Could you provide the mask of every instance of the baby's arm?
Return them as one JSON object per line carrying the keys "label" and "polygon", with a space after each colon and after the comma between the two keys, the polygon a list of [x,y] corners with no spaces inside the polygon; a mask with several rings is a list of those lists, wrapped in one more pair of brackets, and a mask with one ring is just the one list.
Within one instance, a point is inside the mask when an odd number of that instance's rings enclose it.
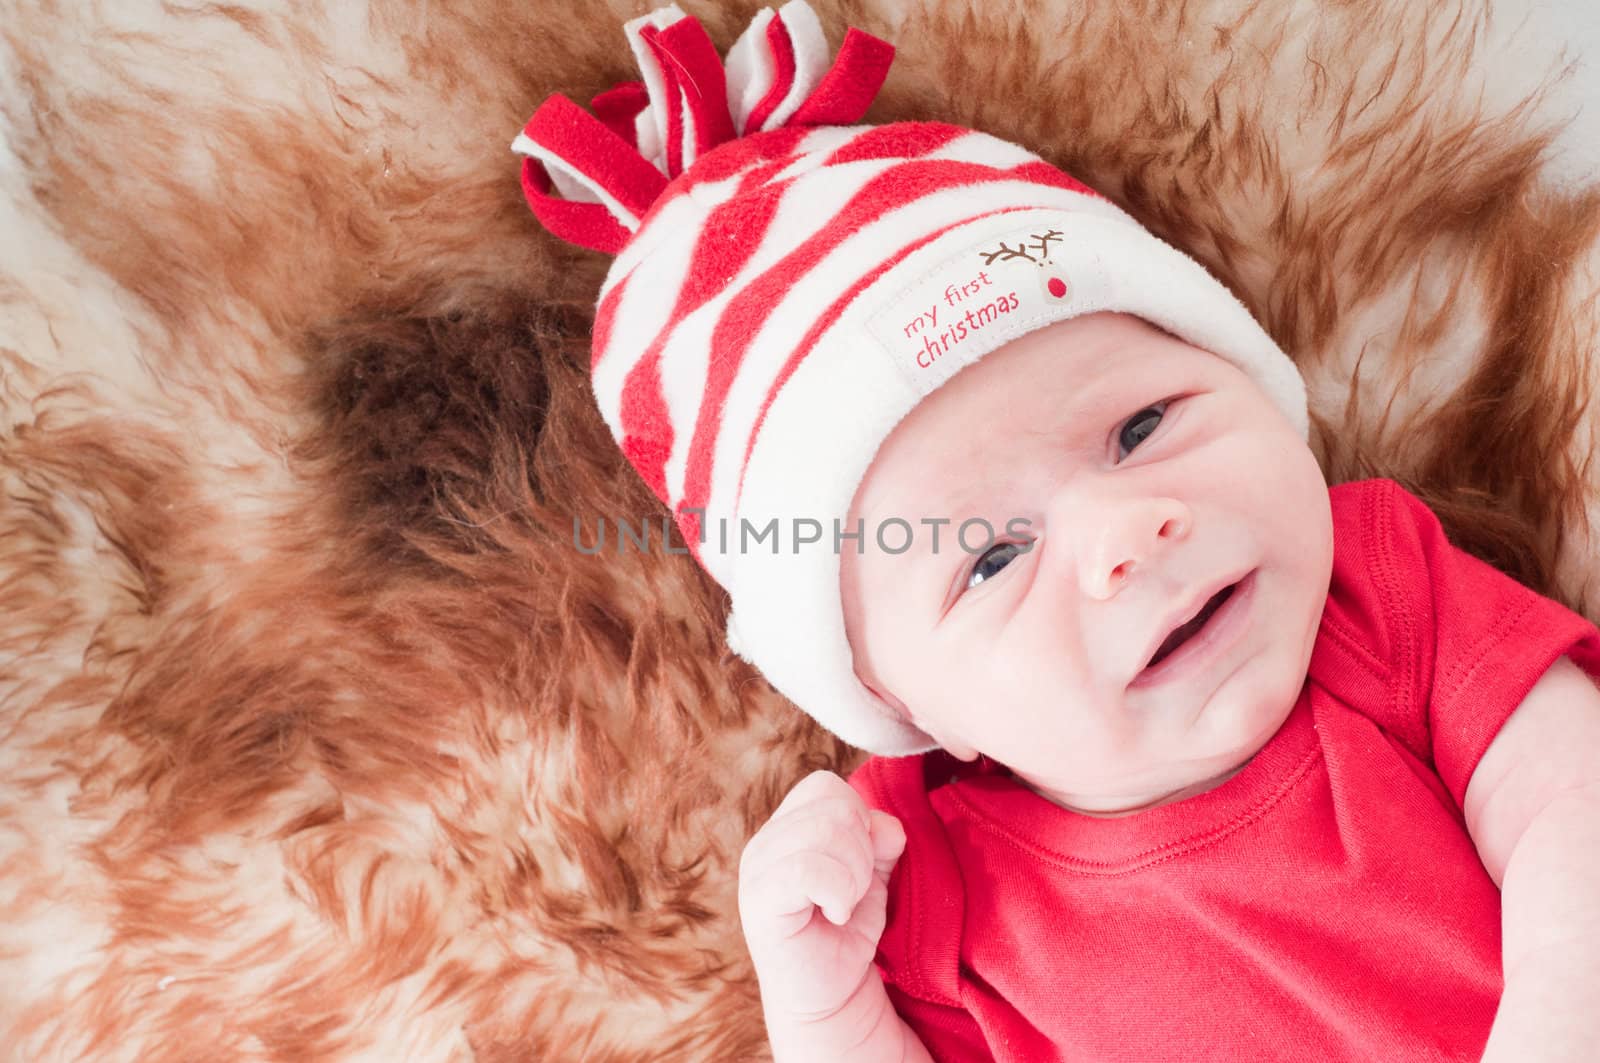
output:
{"label": "baby's arm", "polygon": [[1483,1059],[1487,1063],[1593,1059],[1594,1046],[1600,1043],[1600,954],[1600,694],[1582,670],[1565,657],[1558,658],[1500,730],[1470,777],[1463,804],[1467,826],[1488,872],[1502,888],[1502,949],[1505,986]]}
{"label": "baby's arm", "polygon": [[886,918],[888,878],[905,845],[905,833],[893,816],[870,808],[840,776],[819,770],[797,784],[745,848],[739,869],[739,909],[746,939],[756,970],[774,1063],[829,1061],[872,1063],[932,1060],[923,1043],[895,1012],[873,961]]}

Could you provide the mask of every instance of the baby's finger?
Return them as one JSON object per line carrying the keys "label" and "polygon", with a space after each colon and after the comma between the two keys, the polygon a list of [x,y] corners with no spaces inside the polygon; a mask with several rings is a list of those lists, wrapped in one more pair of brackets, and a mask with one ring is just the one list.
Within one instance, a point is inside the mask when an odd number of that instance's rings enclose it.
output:
{"label": "baby's finger", "polygon": [[864,838],[870,835],[870,819],[866,805],[856,793],[847,789],[843,794],[833,790],[820,794],[814,793],[809,799],[789,807],[780,806],[758,832],[758,836],[769,839],[790,836],[799,823],[820,820],[830,822],[841,833],[857,834]]}
{"label": "baby's finger", "polygon": [[791,864],[804,852],[822,852],[831,855],[850,869],[860,889],[864,890],[873,875],[874,859],[870,835],[858,824],[849,810],[831,806],[828,802],[775,819],[752,840],[741,860],[741,874],[762,874],[767,867]]}
{"label": "baby's finger", "polygon": [[772,867],[753,886],[753,913],[778,937],[789,937],[804,929],[809,922],[813,908],[820,908],[827,919],[836,925],[846,924],[865,890],[859,889],[857,875],[842,861],[827,852],[809,851],[799,854],[794,861]]}
{"label": "baby's finger", "polygon": [[856,804],[864,810],[864,802],[842,777],[831,771],[817,770],[807,776],[794,786],[782,800],[772,814],[771,819],[815,801],[834,799]]}
{"label": "baby's finger", "polygon": [[871,839],[872,856],[875,870],[884,873],[890,872],[904,850],[907,840],[903,826],[895,816],[875,809],[870,811]]}

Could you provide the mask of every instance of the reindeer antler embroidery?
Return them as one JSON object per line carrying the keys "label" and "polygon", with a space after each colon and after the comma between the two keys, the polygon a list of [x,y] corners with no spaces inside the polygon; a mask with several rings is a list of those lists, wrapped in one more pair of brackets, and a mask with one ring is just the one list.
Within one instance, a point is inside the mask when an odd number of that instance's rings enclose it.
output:
{"label": "reindeer antler embroidery", "polygon": [[[1049,258],[1049,244],[1064,238],[1064,234],[1057,230],[1052,229],[1042,234],[1030,234],[1031,243],[1021,243],[1015,250],[1002,241],[998,249],[982,251],[985,266],[999,261],[1007,261],[1021,258],[1040,265]],[[1031,253],[1030,248],[1038,252],[1038,257]]]}
{"label": "reindeer antler embroidery", "polygon": [[895,50],[888,43],[850,27],[831,66],[822,26],[805,0],[791,0],[780,9],[760,11],[722,60],[701,24],[672,3],[623,26],[642,76],[593,97],[591,115],[560,94],[546,98],[513,143],[513,150],[525,156],[521,182],[530,207],[548,229],[569,242],[614,254],[623,247],[665,185],[717,145],[737,137],[786,127],[853,124],[861,120],[885,78]]}

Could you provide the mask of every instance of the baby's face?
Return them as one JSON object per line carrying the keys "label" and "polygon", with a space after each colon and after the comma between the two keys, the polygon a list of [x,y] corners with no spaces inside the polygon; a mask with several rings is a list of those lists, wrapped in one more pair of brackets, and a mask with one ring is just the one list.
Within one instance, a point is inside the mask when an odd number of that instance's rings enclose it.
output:
{"label": "baby's face", "polygon": [[[846,621],[858,675],[947,750],[964,760],[986,753],[1052,801],[1090,814],[1127,812],[1209,789],[1234,774],[1276,731],[1298,698],[1326,597],[1332,560],[1332,526],[1326,484],[1307,444],[1253,381],[1231,364],[1126,315],[1101,312],[1028,333],[963,371],[919,404],[885,441],[858,490],[848,521],[865,520],[864,554],[845,548],[841,575]],[[1170,633],[1230,586],[1231,594],[1175,652],[1147,668]],[[872,529],[897,516],[915,528],[911,549],[896,555],[880,550]],[[977,516],[997,529],[994,545],[976,554],[955,543],[956,528]],[[926,518],[948,518],[935,550]],[[982,548],[984,530],[973,524],[966,546]]]}

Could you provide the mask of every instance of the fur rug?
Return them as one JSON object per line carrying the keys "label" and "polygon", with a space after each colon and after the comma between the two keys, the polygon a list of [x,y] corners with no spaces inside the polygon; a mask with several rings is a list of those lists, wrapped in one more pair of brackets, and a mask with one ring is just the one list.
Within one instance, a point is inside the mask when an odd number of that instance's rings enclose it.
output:
{"label": "fur rug", "polygon": [[[4,0],[0,24],[0,1058],[19,1060],[735,1060],[765,1055],[758,1006],[733,907],[740,846],[791,783],[816,766],[850,767],[853,752],[809,726],[721,644],[725,599],[683,556],[574,550],[573,521],[659,516],[659,506],[618,457],[586,391],[587,325],[605,263],[543,234],[522,203],[509,141],[548,92],[587,97],[633,74],[620,27],[643,3],[254,3]],[[1547,23],[1476,0],[1118,0],[973,7],[955,0],[817,0],[834,43],[851,23],[897,44],[900,54],[870,119],[935,118],[968,124],[1035,147],[1204,260],[1252,306],[1309,377],[1318,453],[1331,480],[1390,474],[1428,498],[1463,545],[1594,618],[1600,569],[1589,540],[1600,484],[1592,459],[1600,196],[1587,180],[1584,74]],[[725,49],[756,6],[684,1]]]}

